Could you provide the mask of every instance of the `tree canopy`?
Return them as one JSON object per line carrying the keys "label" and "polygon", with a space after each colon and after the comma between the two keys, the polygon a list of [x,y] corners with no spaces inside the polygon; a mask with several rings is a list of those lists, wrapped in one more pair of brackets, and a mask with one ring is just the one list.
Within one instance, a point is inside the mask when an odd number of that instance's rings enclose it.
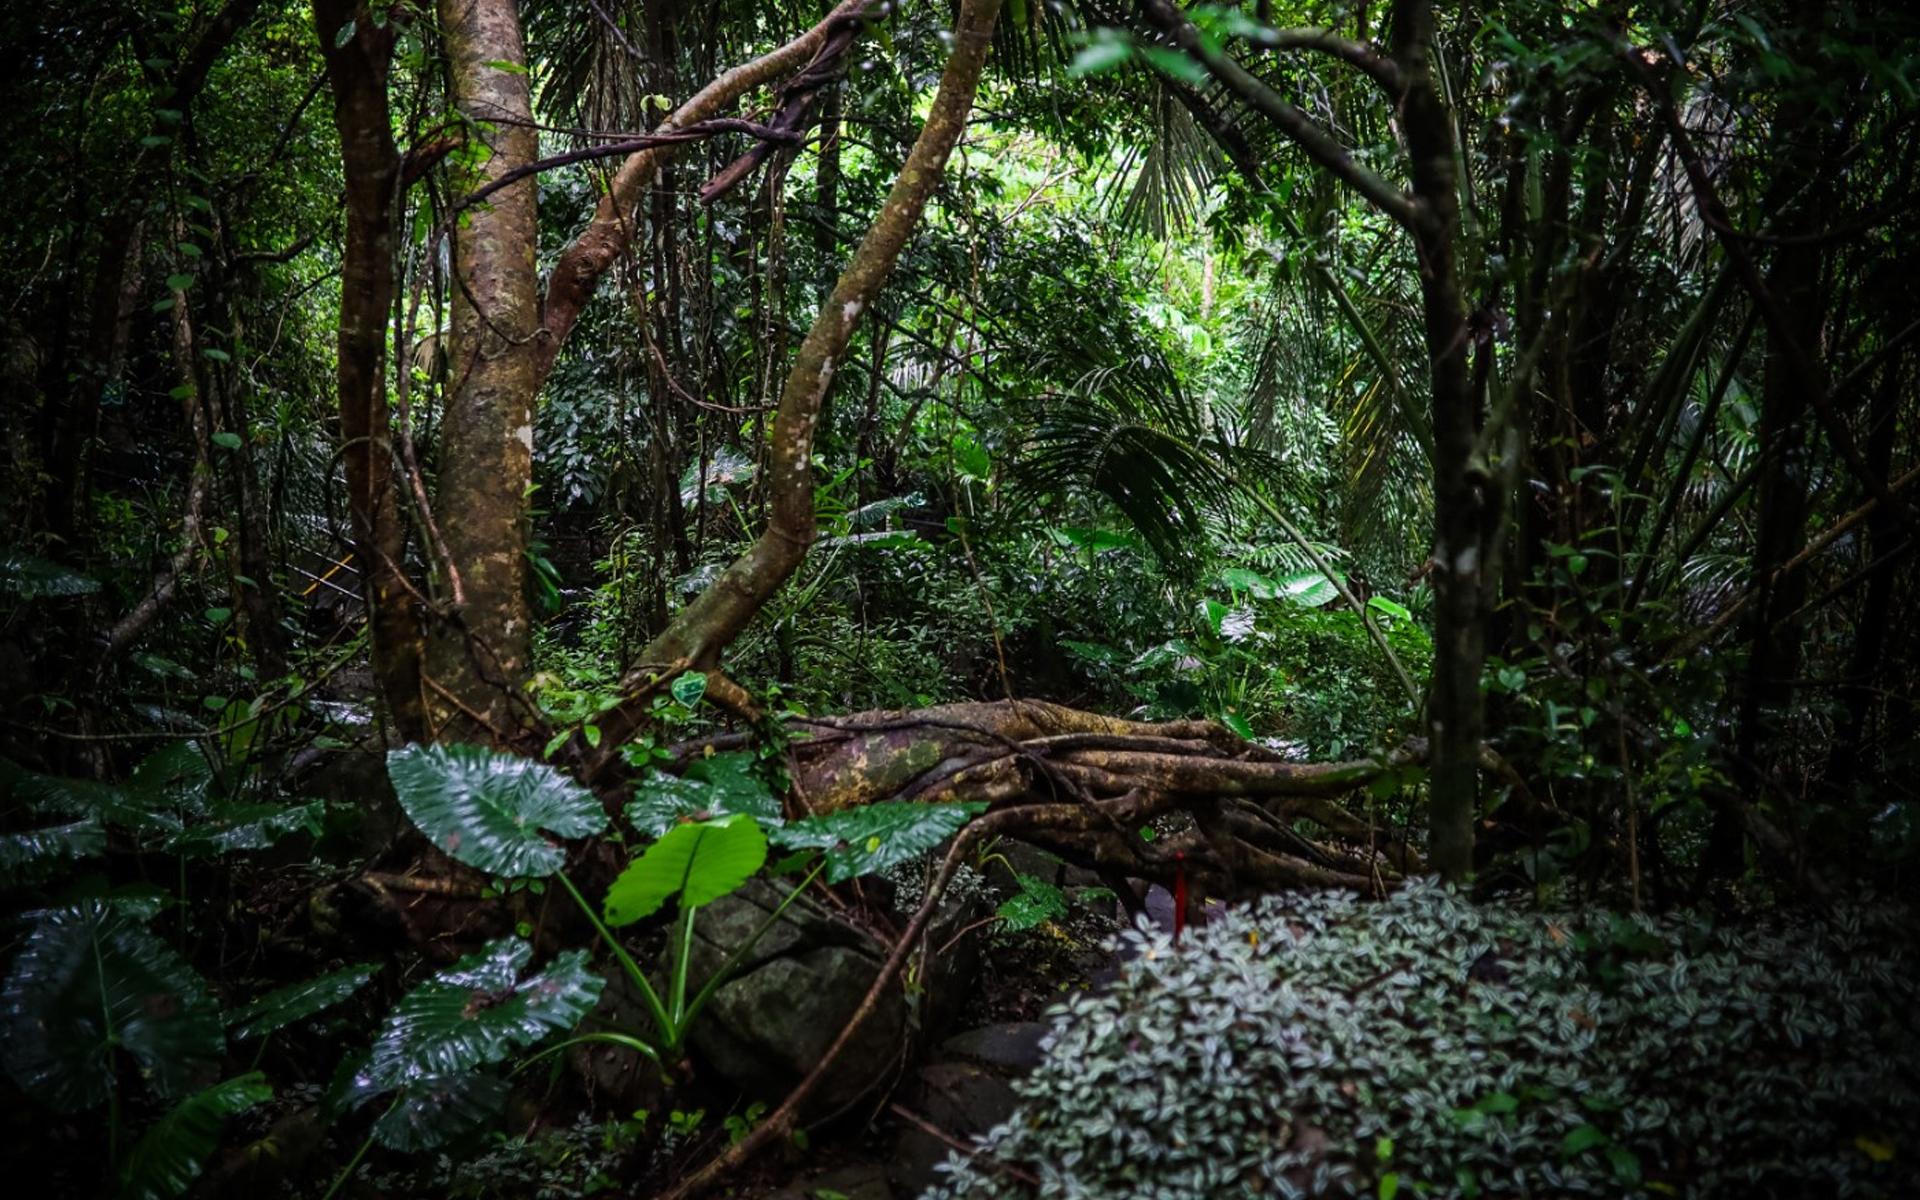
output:
{"label": "tree canopy", "polygon": [[[0,230],[8,539],[0,554],[0,883],[19,914],[3,1008],[14,1085],[63,1111],[100,1109],[104,1158],[61,1167],[73,1187],[166,1196],[267,1178],[221,1131],[285,1107],[265,1081],[313,1085],[315,1195],[369,1186],[361,1160],[485,1138],[527,1083],[509,1058],[575,1062],[573,1092],[528,1102],[603,1120],[584,1052],[621,1054],[667,1081],[606,1178],[690,1197],[803,1140],[860,1036],[906,998],[923,1042],[941,1022],[919,998],[941,948],[1071,926],[1075,904],[1184,929],[1226,903],[1234,936],[1323,909],[1363,942],[1405,915],[1559,954],[1561,919],[1513,917],[1515,897],[1609,930],[1538,975],[1553,996],[1593,979],[1628,1024],[1618,962],[1707,953],[1682,914],[1714,913],[1773,954],[1786,913],[1898,927],[1870,898],[1903,885],[1920,848],[1915,336],[1920,22],[1900,4],[1010,0],[586,0],[83,0],[0,12],[0,122],[13,216]],[[728,1139],[660,1123],[716,1099],[728,1058],[699,1029],[741,1019],[730,981],[759,967],[767,930],[836,920],[869,948],[843,1024]],[[1555,1169],[1589,1152],[1618,1186],[1732,1187],[1720,1171],[1597,1118]],[[1332,1162],[1384,1198],[1416,1178],[1387,1151],[1247,1150],[1276,1195]],[[1065,1143],[1034,1124],[952,1188],[1027,1187]],[[1913,1114],[1889,1098],[1882,1126],[1844,1126],[1870,1172],[1912,1152]],[[998,858],[999,917],[944,922]],[[760,890],[766,923],[736,946],[711,931]],[[1065,1065],[1037,1074],[1033,1102],[1079,1112]],[[1002,843],[1057,857],[1079,882],[1041,879]],[[1573,1107],[1503,1081],[1497,1094],[1570,1122]],[[319,1012],[360,1049],[319,1063]],[[1220,934],[1207,970],[1253,970]],[[1336,891],[1390,903],[1270,897]]]}

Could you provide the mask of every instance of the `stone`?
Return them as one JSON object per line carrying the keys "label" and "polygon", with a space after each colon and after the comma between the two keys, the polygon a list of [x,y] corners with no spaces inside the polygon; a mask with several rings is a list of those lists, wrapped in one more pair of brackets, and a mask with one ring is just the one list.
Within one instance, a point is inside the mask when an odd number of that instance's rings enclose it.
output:
{"label": "stone", "polygon": [[1004,1071],[1026,1073],[1038,1067],[1043,1057],[1041,1045],[1050,1027],[1043,1022],[1012,1022],[986,1026],[960,1033],[948,1038],[941,1046],[941,1057],[968,1061]]}
{"label": "stone", "polygon": [[[803,898],[793,905],[743,957],[732,979],[718,988],[691,1028],[690,1043],[707,1066],[727,1081],[756,1098],[776,1102],[818,1062],[863,999],[884,960],[878,943]],[[808,1101],[810,1117],[830,1116],[879,1084],[896,1066],[905,1048],[908,1013],[903,996],[896,990],[885,996]],[[695,990],[766,921],[785,893],[759,881],[702,909],[696,919],[691,976]]]}
{"label": "stone", "polygon": [[765,1200],[830,1200],[834,1197],[841,1197],[845,1200],[892,1200],[894,1195],[883,1167],[871,1164],[838,1168],[808,1175],[770,1194]]}
{"label": "stone", "polygon": [[903,1094],[902,1106],[946,1137],[942,1137],[910,1121],[902,1121],[886,1173],[901,1194],[917,1196],[939,1181],[938,1167],[955,1150],[947,1138],[966,1144],[1011,1117],[1019,1100],[1007,1078],[989,1068],[966,1062],[936,1062],[920,1068]]}

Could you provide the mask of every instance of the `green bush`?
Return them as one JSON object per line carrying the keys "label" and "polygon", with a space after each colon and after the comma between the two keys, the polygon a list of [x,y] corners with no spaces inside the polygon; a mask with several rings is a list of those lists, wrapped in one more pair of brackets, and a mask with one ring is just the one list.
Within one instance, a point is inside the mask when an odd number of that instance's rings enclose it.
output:
{"label": "green bush", "polygon": [[[1134,958],[1110,991],[1073,997],[1057,1009],[1045,1064],[1022,1086],[1024,1105],[971,1162],[955,1157],[929,1200],[1018,1196],[1187,1200],[1251,1196],[1909,1196],[1920,1129],[1919,1059],[1909,911],[1880,905],[1742,930],[1715,929],[1695,918],[1579,918],[1475,905],[1423,881],[1378,904],[1343,895],[1287,895],[1226,915],[1176,949],[1161,934],[1127,933]],[[1037,1192],[1000,1167],[1008,1163],[1041,1180]]]}

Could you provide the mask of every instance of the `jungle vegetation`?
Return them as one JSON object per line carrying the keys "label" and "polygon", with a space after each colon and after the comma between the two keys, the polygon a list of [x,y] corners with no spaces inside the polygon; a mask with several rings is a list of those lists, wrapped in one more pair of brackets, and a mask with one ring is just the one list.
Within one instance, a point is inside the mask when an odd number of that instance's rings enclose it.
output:
{"label": "jungle vegetation", "polygon": [[[1912,1194],[1920,1099],[1893,1079],[1915,1042],[1905,889],[1920,847],[1920,593],[1917,589],[1920,21],[1905,5],[1854,0],[1196,2],[1160,0],[76,0],[0,12],[7,221],[0,228],[0,375],[8,470],[0,567],[0,839],[7,1158],[75,1195],[702,1194],[772,1186],[890,1122],[886,1080],[823,1116],[863,1024],[907,998],[906,1063],[935,1036],[936,960],[969,937],[991,965],[1091,905],[1170,931],[1129,934],[1140,963],[1105,1000],[1074,1001],[1022,1113],[942,1195],[1057,1195]],[[1393,989],[1443,975],[1457,935],[1462,981],[1557,999],[1463,1032],[1510,1071],[1413,1047],[1378,1059],[1464,1089],[1368,1100],[1307,1072],[1199,1116],[1110,1101],[1081,1071],[1257,1019],[1365,1059],[1341,1004],[1386,1027],[1406,1017]],[[729,980],[789,908],[827,913],[875,947],[859,1000],[780,1093],[743,1096],[699,1038]],[[1701,1014],[1783,1055],[1716,1077],[1742,1044],[1703,1033],[1663,1076],[1645,1023]],[[1072,895],[1020,867],[951,938],[943,914],[1017,844],[1065,863]],[[778,903],[724,962],[700,957],[718,906],[762,890]],[[596,1093],[581,1047],[646,1074],[650,1110]],[[519,1193],[445,1165],[482,1151],[548,1171]],[[1264,1103],[1313,1129],[1264,1151],[1232,1122]],[[1220,1149],[1106,1161],[1078,1148],[1123,1135]],[[1271,948],[1294,956],[1307,1007],[1246,977]],[[1802,1089],[1806,1036],[1861,1060]],[[1796,1088],[1812,1115],[1748,1101]]]}

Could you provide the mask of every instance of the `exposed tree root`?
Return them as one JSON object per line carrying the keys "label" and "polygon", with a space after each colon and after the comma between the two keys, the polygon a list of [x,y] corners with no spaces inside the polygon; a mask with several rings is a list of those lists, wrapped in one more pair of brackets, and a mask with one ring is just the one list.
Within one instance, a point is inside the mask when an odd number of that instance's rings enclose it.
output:
{"label": "exposed tree root", "polygon": [[[1002,830],[1041,844],[1074,863],[1105,873],[1165,882],[1181,871],[1211,895],[1234,895],[1286,887],[1338,885],[1378,894],[1390,878],[1424,870],[1424,862],[1400,835],[1338,802],[1389,772],[1421,761],[1425,746],[1416,742],[1382,759],[1334,763],[1293,763],[1209,721],[1137,722],[1040,701],[1010,700],[799,721],[790,747],[795,809],[819,813],[885,800],[987,803]],[[1148,821],[1178,814],[1189,817],[1150,842],[1138,834]],[[706,751],[703,743],[679,748],[682,755]]]}
{"label": "exposed tree root", "polygon": [[[1291,763],[1209,721],[1146,723],[1113,718],[1045,702],[1010,700],[802,721],[790,747],[795,807],[820,812],[896,798],[926,803],[985,801],[993,807],[954,839],[917,910],[851,1020],[801,1083],[752,1133],[667,1192],[668,1200],[685,1200],[703,1194],[758,1151],[791,1134],[802,1106],[913,954],[956,869],[989,837],[1016,835],[1109,875],[1168,881],[1181,870],[1212,894],[1229,895],[1287,887],[1336,886],[1378,894],[1394,876],[1424,870],[1424,863],[1397,835],[1346,809],[1336,799],[1424,757],[1424,745],[1413,744],[1380,760],[1325,764]],[[1190,817],[1189,826],[1148,841],[1138,833],[1145,822],[1175,813]],[[715,744],[710,741],[677,748],[689,758]],[[1310,822],[1322,837],[1297,830]]]}

